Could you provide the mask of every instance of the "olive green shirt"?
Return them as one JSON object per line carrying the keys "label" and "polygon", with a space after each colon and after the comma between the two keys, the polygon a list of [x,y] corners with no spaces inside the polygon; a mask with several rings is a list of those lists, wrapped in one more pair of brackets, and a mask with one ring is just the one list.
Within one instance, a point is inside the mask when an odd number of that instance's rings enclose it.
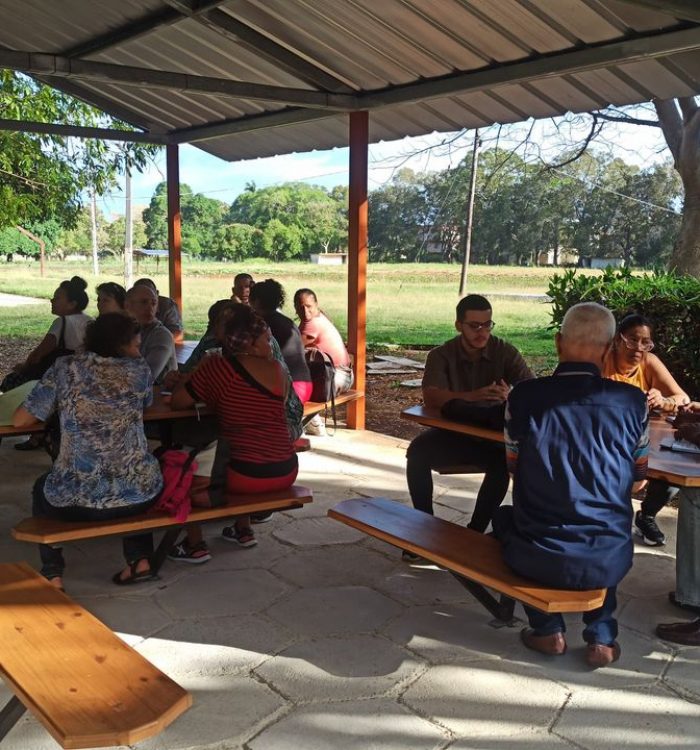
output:
{"label": "olive green shirt", "polygon": [[503,379],[511,387],[520,381],[534,378],[533,374],[516,348],[498,337],[491,336],[479,359],[471,362],[461,343],[459,335],[430,351],[427,358],[423,379],[423,388],[432,387],[456,392],[473,391]]}

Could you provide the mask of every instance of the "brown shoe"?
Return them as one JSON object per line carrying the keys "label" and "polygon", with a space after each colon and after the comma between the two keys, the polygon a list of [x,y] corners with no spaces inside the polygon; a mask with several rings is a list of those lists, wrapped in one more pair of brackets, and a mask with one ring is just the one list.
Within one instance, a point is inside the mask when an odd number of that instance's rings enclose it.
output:
{"label": "brown shoe", "polygon": [[553,634],[542,636],[535,635],[533,628],[524,628],[521,632],[521,639],[525,646],[530,649],[546,655],[561,655],[565,653],[567,649],[567,645],[563,633],[559,632]]}
{"label": "brown shoe", "polygon": [[700,618],[690,622],[682,622],[658,625],[656,629],[657,636],[665,640],[683,645],[696,646],[700,646]]}
{"label": "brown shoe", "polygon": [[586,651],[586,661],[589,666],[593,668],[599,668],[607,666],[620,658],[621,653],[621,649],[618,643],[614,642],[611,646],[596,643],[592,644],[588,644]]}

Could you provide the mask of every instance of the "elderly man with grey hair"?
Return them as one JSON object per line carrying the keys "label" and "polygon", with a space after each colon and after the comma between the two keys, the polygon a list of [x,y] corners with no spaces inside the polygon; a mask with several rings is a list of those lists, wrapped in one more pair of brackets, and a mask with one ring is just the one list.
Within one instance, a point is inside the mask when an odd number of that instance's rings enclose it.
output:
{"label": "elderly man with grey hair", "polygon": [[[513,479],[513,506],[501,508],[493,521],[495,535],[502,540],[505,562],[517,572],[550,587],[580,590],[607,588],[607,595],[601,608],[584,614],[585,659],[591,668],[606,666],[621,656],[617,641],[616,586],[631,567],[633,554],[631,492],[642,486],[647,466],[648,438],[646,397],[638,388],[602,378],[602,362],[611,345],[615,330],[615,321],[609,310],[595,303],[581,303],[568,309],[555,340],[560,363],[552,376],[519,383],[508,397],[505,434],[508,467]],[[563,616],[524,607],[530,624],[520,635],[526,647],[548,655],[560,655],[567,649]]]}

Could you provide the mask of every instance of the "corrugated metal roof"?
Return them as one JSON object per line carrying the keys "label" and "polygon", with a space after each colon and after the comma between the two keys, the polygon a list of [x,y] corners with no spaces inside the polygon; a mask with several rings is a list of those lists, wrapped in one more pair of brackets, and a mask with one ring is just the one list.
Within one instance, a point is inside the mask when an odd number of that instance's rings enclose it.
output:
{"label": "corrugated metal roof", "polygon": [[[0,46],[5,49],[45,53],[91,61],[307,91],[393,97],[384,107],[369,100],[371,141],[510,122],[660,98],[694,95],[700,91],[700,11],[683,18],[635,4],[634,0],[231,0],[216,3],[211,0],[61,0],[1,0]],[[273,101],[177,89],[133,85],[133,81],[52,77],[41,77],[147,129],[187,139],[187,129],[198,128],[196,146],[228,160],[342,146],[347,144],[347,117],[344,111],[318,109],[306,114],[303,107]],[[608,45],[626,41],[630,44],[615,49],[618,62],[607,53]],[[262,128],[264,117],[277,113],[275,127]],[[567,53],[581,53],[573,66],[564,57]],[[303,122],[278,122],[299,117],[314,118]],[[434,89],[435,82],[447,82],[447,88]],[[217,125],[214,138],[205,129]],[[482,75],[476,87],[472,73]]]}

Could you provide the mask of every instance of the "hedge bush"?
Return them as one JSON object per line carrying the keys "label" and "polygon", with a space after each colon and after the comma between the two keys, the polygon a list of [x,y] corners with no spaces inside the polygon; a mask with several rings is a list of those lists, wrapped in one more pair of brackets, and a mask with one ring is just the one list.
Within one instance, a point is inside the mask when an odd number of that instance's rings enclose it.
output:
{"label": "hedge bush", "polygon": [[693,277],[661,272],[640,275],[634,274],[629,270],[607,268],[601,276],[582,275],[573,270],[554,275],[550,280],[548,294],[552,298],[551,329],[559,327],[566,311],[573,305],[585,301],[599,302],[611,310],[618,322],[629,313],[639,313],[650,319],[654,325],[655,353],[661,358],[684,389],[693,397],[700,398],[700,281]]}

